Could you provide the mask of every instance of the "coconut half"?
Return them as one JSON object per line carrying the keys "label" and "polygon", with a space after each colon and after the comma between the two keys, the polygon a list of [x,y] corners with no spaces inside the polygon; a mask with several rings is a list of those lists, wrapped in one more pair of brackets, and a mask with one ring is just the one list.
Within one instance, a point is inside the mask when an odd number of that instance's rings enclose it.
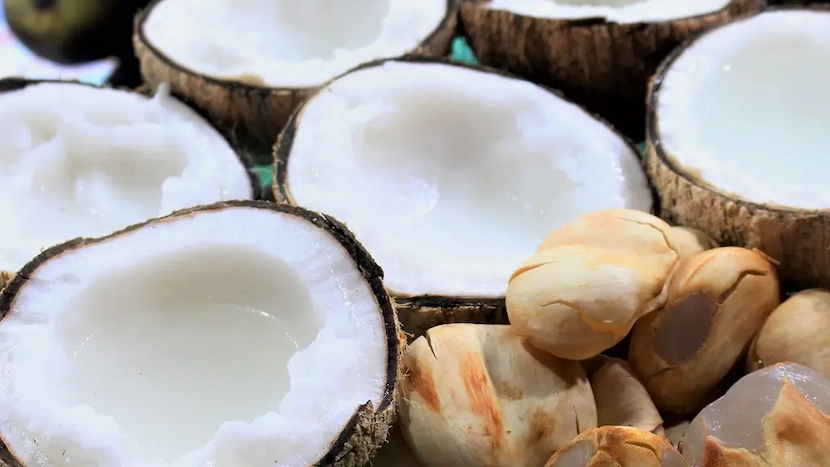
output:
{"label": "coconut half", "polygon": [[409,53],[441,56],[447,53],[456,29],[458,0],[372,0],[357,2],[334,2],[327,0],[278,0],[265,2],[253,0],[225,0],[217,2],[205,2],[201,0],[157,0],[136,17],[134,43],[144,80],[152,85],[169,82],[173,91],[207,113],[211,119],[243,140],[248,139],[268,151],[293,110],[317,88],[336,76],[362,63]]}
{"label": "coconut half", "polygon": [[97,239],[79,239],[50,248],[27,264],[0,295],[0,351],[4,370],[0,375],[0,464],[16,466],[148,466],[159,467],[362,466],[386,437],[393,413],[402,341],[395,313],[382,283],[382,272],[345,227],[329,217],[289,206],[239,200],[183,211]]}
{"label": "coconut half", "polygon": [[414,334],[437,324],[455,321],[491,322],[504,320],[504,298],[510,274],[530,256],[547,233],[583,214],[605,208],[652,209],[652,195],[635,149],[604,123],[545,88],[490,70],[435,59],[407,58],[374,62],[345,74],[324,87],[293,115],[275,147],[276,166],[275,189],[277,199],[331,214],[345,221],[385,270],[385,284],[394,297],[405,328]]}
{"label": "coconut half", "polygon": [[0,271],[15,272],[45,248],[79,236],[96,237],[184,208],[233,199],[250,199],[257,194],[259,183],[224,138],[195,112],[174,98],[163,88],[152,98],[129,91],[100,88],[72,82],[29,81],[17,79],[0,80]]}
{"label": "coconut half", "polygon": [[638,141],[643,139],[647,83],[663,58],[686,39],[705,29],[727,22],[736,17],[758,11],[763,0],[469,0],[462,3],[460,12],[463,30],[478,58],[484,64],[507,70],[535,82],[561,89],[566,95],[607,119],[624,133]]}
{"label": "coconut half", "polygon": [[830,50],[830,9],[777,9],[710,31],[676,52],[663,64],[653,85],[649,100],[648,168],[659,193],[663,218],[705,231],[719,243],[757,248],[780,262],[779,276],[787,286],[797,289],[826,284],[830,277],[830,195],[824,175],[830,140],[826,135],[830,94],[825,83],[830,81],[830,68],[825,63]]}

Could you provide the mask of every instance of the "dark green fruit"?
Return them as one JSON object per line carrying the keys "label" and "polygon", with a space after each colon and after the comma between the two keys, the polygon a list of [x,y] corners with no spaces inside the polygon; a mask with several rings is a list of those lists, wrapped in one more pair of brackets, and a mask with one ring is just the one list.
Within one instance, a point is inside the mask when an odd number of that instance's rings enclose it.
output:
{"label": "dark green fruit", "polygon": [[131,41],[133,19],[138,9],[146,6],[149,0],[3,0],[4,11],[11,31],[25,46],[38,56],[57,63],[66,65],[83,63],[112,56],[119,57],[129,57],[133,55]]}

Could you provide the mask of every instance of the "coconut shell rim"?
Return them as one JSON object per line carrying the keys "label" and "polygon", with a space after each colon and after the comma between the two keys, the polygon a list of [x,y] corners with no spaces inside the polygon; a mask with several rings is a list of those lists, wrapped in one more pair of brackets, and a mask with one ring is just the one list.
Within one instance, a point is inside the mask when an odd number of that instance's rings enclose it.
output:
{"label": "coconut shell rim", "polygon": [[[29,86],[41,84],[64,84],[79,85],[97,89],[110,89],[139,95],[145,97],[149,97],[139,88],[134,89],[123,87],[114,87],[107,85],[100,86],[77,80],[51,79],[32,79],[10,76],[11,77],[0,78],[0,94],[8,92],[13,92],[21,90]],[[248,177],[251,187],[251,196],[253,200],[261,199],[265,194],[262,189],[261,177],[255,169],[255,165],[251,159],[244,154],[242,150],[235,145],[207,119],[203,115],[175,96],[170,96],[186,106],[204,120],[207,125],[219,134],[232,150],[244,168]]]}
{"label": "coconut shell rim", "polygon": [[[434,64],[452,66],[530,83],[537,87],[541,91],[550,93],[567,103],[574,105],[588,116],[598,121],[624,142],[632,152],[645,176],[652,200],[650,213],[655,214],[658,207],[655,185],[647,174],[644,160],[640,152],[631,140],[604,119],[590,112],[580,105],[569,99],[556,89],[530,82],[506,71],[482,65],[475,65],[462,62],[445,57],[432,57],[409,54],[397,57],[380,59],[362,64],[343,73],[325,83],[298,107],[292,113],[278,137],[273,149],[274,161],[273,191],[276,201],[298,206],[290,191],[287,170],[295,134],[305,108],[331,84],[347,75],[393,62],[416,64]],[[412,294],[388,289],[390,294],[396,302],[402,302],[412,308],[428,307],[441,308],[456,308],[464,306],[504,306],[505,294],[485,296],[476,295]]]}
{"label": "coconut shell rim", "polygon": [[[697,41],[709,34],[747,20],[761,14],[783,11],[801,11],[817,13],[830,13],[830,4],[810,4],[808,5],[779,5],[762,9],[759,13],[745,17],[737,18],[718,26],[703,31],[693,36],[671,52],[661,63],[650,83],[647,95],[646,116],[646,139],[648,158],[652,158],[651,154],[677,178],[681,178],[690,184],[705,191],[711,195],[722,197],[726,200],[746,207],[754,212],[763,211],[792,216],[821,216],[830,215],[830,208],[818,209],[806,209],[773,204],[766,204],[747,200],[735,194],[720,189],[678,167],[664,147],[659,125],[659,117],[658,106],[662,86],[667,74],[679,57],[693,47]],[[658,198],[661,191],[658,187]]]}
{"label": "coconut shell rim", "polygon": [[[134,18],[133,37],[138,41],[165,66],[180,73],[195,77],[207,83],[231,90],[237,90],[244,93],[246,92],[267,91],[278,93],[311,92],[319,87],[327,84],[330,79],[314,86],[302,86],[298,87],[282,86],[254,85],[231,78],[220,78],[197,72],[175,61],[153,44],[145,34],[144,25],[155,7],[165,0],[152,0],[146,7],[139,10]],[[433,41],[444,31],[452,26],[458,10],[461,0],[446,0],[446,4],[444,16],[434,30],[419,42],[412,50],[416,50]]]}
{"label": "coconut shell rim", "polygon": [[[395,309],[383,284],[383,271],[369,253],[344,224],[330,216],[296,206],[260,200],[232,200],[179,210],[165,216],[155,218],[124,228],[106,236],[91,238],[79,237],[48,248],[28,262],[0,292],[0,326],[8,315],[19,293],[30,279],[31,274],[51,260],[84,247],[116,240],[122,235],[147,227],[206,212],[220,211],[225,209],[244,208],[272,211],[302,220],[327,233],[332,240],[343,248],[370,288],[383,318],[384,333],[386,338],[386,366],[383,396],[378,407],[374,407],[371,401],[356,407],[353,414],[343,426],[320,459],[311,464],[317,467],[333,465],[344,452],[346,445],[357,433],[358,427],[367,410],[373,415],[380,414],[395,407],[401,353],[403,349],[400,337],[400,328]],[[6,463],[10,467],[25,467],[18,459],[5,439],[0,435],[0,463]]]}
{"label": "coconut shell rim", "polygon": [[[516,17],[527,18],[537,21],[541,21],[553,23],[562,23],[566,24],[570,27],[583,27],[606,26],[614,25],[619,26],[633,27],[691,21],[695,22],[703,20],[707,18],[716,16],[728,11],[732,4],[740,0],[729,0],[725,6],[716,10],[689,16],[673,18],[662,21],[639,21],[627,22],[609,21],[606,17],[598,16],[571,19],[565,18],[550,18],[525,14],[520,14],[508,9],[494,9],[489,6],[491,0],[460,0],[462,4],[468,4],[474,8],[479,8],[488,9],[494,11],[504,11]],[[765,3],[760,0],[756,1],[763,7]]]}

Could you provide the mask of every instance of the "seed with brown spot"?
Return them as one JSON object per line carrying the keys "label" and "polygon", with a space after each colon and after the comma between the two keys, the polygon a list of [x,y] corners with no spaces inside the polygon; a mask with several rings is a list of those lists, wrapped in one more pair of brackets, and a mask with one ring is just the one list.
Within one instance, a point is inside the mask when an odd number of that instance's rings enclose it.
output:
{"label": "seed with brown spot", "polygon": [[596,428],[597,418],[593,394],[584,371],[578,362],[563,360],[535,349],[508,326],[461,324],[449,324],[430,329],[427,333],[435,354],[424,337],[418,338],[408,348],[404,360],[411,369],[413,360],[418,361],[416,381],[431,380],[441,401],[440,410],[435,411],[428,398],[415,391],[411,373],[402,384],[403,390],[399,401],[400,427],[413,450],[425,465],[432,467],[539,467],[558,449],[579,434],[577,424],[583,429]]}

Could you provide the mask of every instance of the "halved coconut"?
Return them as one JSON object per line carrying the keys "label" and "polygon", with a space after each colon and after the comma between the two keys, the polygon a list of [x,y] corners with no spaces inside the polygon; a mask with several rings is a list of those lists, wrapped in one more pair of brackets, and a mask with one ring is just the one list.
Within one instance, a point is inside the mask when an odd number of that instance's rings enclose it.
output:
{"label": "halved coconut", "polygon": [[830,278],[830,198],[825,175],[830,141],[827,137],[830,67],[825,65],[830,46],[830,9],[776,9],[711,31],[674,53],[662,66],[652,87],[649,103],[648,165],[650,174],[659,191],[663,218],[705,231],[719,243],[757,248],[782,263],[778,271],[782,282],[795,289],[826,285]]}
{"label": "halved coconut", "polygon": [[15,272],[45,248],[79,236],[97,237],[183,208],[233,199],[249,199],[257,195],[259,183],[223,137],[195,112],[174,98],[163,88],[152,98],[124,90],[106,89],[71,82],[0,79],[0,271]]}
{"label": "halved coconut", "polygon": [[463,30],[477,56],[484,64],[508,70],[533,81],[561,89],[566,95],[607,119],[623,132],[639,141],[644,133],[647,82],[663,58],[686,39],[709,27],[725,23],[738,16],[757,12],[763,0],[473,0],[461,3],[461,17]]}
{"label": "halved coconut", "polygon": [[395,299],[405,328],[413,334],[440,323],[458,321],[492,322],[504,320],[504,297],[511,272],[533,253],[547,233],[581,215],[605,208],[652,209],[652,195],[635,149],[607,125],[546,89],[494,71],[435,59],[409,57],[375,62],[355,69],[328,84],[293,115],[276,146],[276,199],[330,213],[346,222],[384,268],[386,285]]}
{"label": "halved coconut", "polygon": [[212,120],[243,140],[250,138],[267,152],[295,107],[330,79],[362,63],[409,53],[443,55],[448,51],[456,29],[458,0],[371,0],[358,2],[318,0],[275,0],[266,2],[250,0],[226,0],[218,2],[205,2],[201,0],[156,0],[136,18],[134,43],[144,79],[152,85],[168,82],[175,93],[206,112]]}
{"label": "halved coconut", "polygon": [[97,239],[79,239],[48,249],[27,265],[0,295],[0,343],[3,371],[0,375],[0,464],[14,466],[196,466],[251,467],[362,466],[386,436],[393,413],[402,340],[392,304],[382,285],[382,272],[346,228],[329,217],[297,208],[265,202],[237,201],[186,210]]}

